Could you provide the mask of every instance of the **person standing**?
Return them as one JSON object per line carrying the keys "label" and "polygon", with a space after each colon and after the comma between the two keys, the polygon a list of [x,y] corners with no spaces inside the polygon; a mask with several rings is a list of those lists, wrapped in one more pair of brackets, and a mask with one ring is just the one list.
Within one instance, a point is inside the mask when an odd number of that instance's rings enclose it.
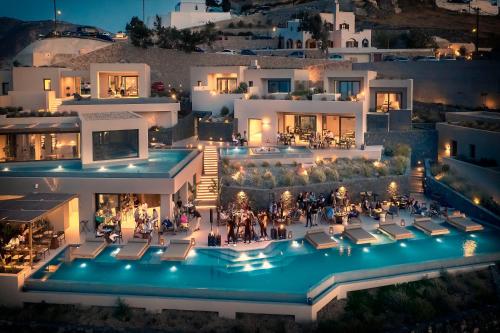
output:
{"label": "person standing", "polygon": [[266,212],[262,212],[260,215],[259,221],[260,229],[260,234],[261,238],[267,239],[268,237],[267,233],[268,215]]}
{"label": "person standing", "polygon": [[197,209],[195,209],[193,213],[193,215],[196,220],[196,225],[194,231],[196,231],[200,230],[201,220],[201,215]]}
{"label": "person standing", "polygon": [[311,204],[309,202],[306,207],[306,224],[305,226],[307,229],[308,225],[310,227],[312,227],[313,223],[312,222],[312,216],[313,212]]}
{"label": "person standing", "polygon": [[235,244],[236,243],[235,232],[235,226],[236,222],[233,216],[229,219],[228,226],[227,242],[229,246],[229,244],[231,241]]}
{"label": "person standing", "polygon": [[248,244],[249,243],[251,243],[251,221],[249,217],[247,217],[244,221],[244,243],[246,243],[248,239]]}

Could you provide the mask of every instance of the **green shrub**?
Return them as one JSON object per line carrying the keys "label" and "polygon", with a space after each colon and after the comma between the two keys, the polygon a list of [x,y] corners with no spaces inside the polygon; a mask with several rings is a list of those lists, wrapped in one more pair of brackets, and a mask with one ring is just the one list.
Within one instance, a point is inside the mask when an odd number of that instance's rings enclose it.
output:
{"label": "green shrub", "polygon": [[293,176],[293,172],[289,171],[286,171],[288,172],[284,172],[278,179],[278,182],[279,186],[292,186],[293,184],[294,179]]}
{"label": "green shrub", "polygon": [[251,100],[255,100],[260,99],[259,95],[253,94],[251,95],[250,95],[249,99]]}
{"label": "green shrub", "polygon": [[229,166],[230,161],[228,157],[224,157],[223,159],[222,157],[222,164],[227,166],[228,164]]}
{"label": "green shrub", "polygon": [[324,172],[319,168],[314,168],[310,173],[310,174],[309,178],[312,183],[324,183],[326,180],[326,176]]}
{"label": "green shrub", "polygon": [[229,108],[227,106],[223,106],[220,111],[220,115],[224,117],[228,115],[229,113]]}
{"label": "green shrub", "polygon": [[296,174],[294,178],[294,184],[297,185],[305,185],[309,184],[309,176],[306,174],[298,175]]}
{"label": "green shrub", "polygon": [[391,167],[392,173],[396,174],[397,175],[403,175],[405,172],[409,161],[407,157],[401,156],[395,156],[391,161]]}
{"label": "green shrub", "polygon": [[338,181],[339,179],[339,175],[336,169],[335,168],[327,167],[324,170],[325,175],[328,181]]}
{"label": "green shrub", "polygon": [[126,303],[120,298],[117,299],[117,300],[115,309],[113,313],[114,317],[122,321],[128,321],[131,319],[132,315],[132,311],[129,305]]}
{"label": "green shrub", "polygon": [[279,161],[278,160],[275,164],[276,167],[281,167],[282,165],[283,164]]}
{"label": "green shrub", "polygon": [[270,166],[269,162],[265,161],[263,162],[262,162],[261,166],[264,167],[269,167]]}
{"label": "green shrub", "polygon": [[246,165],[247,168],[252,168],[256,167],[255,163],[251,162],[247,162]]}
{"label": "green shrub", "polygon": [[268,170],[263,174],[262,179],[262,183],[265,188],[273,189],[276,185],[276,180],[274,176],[270,170]]}

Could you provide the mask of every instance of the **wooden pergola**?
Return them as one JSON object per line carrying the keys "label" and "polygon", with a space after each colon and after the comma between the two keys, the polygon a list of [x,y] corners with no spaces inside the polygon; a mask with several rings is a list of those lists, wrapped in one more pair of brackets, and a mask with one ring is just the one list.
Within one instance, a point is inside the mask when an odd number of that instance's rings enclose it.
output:
{"label": "wooden pergola", "polygon": [[30,264],[31,268],[33,265],[33,227],[34,223],[43,219],[48,215],[77,196],[74,194],[50,193],[34,193],[17,198],[4,200],[0,200],[0,223],[9,223],[15,225],[23,224],[28,226],[29,232],[28,240],[29,246]]}

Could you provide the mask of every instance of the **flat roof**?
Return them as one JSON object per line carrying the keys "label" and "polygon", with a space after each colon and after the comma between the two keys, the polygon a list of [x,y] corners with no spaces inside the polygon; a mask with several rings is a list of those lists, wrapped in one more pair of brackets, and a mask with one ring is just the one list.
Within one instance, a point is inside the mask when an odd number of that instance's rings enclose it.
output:
{"label": "flat roof", "polygon": [[76,122],[61,122],[41,123],[34,123],[18,124],[6,124],[0,125],[0,134],[25,133],[48,133],[71,132],[80,132],[80,125]]}
{"label": "flat roof", "polygon": [[98,99],[92,98],[84,98],[80,100],[66,100],[61,103],[64,105],[104,105],[113,104],[111,105],[120,104],[148,104],[171,103],[177,103],[179,102],[169,97],[141,97],[137,98],[133,97],[125,97],[123,98],[102,98]]}
{"label": "flat roof", "polygon": [[119,111],[117,112],[106,112],[84,113],[79,116],[84,120],[87,121],[104,121],[115,120],[134,119],[138,119],[143,118],[138,115],[132,112],[128,111]]}
{"label": "flat roof", "polygon": [[19,198],[4,200],[0,201],[0,222],[21,223],[31,223],[42,218],[47,214],[56,209],[77,196],[75,194],[53,193],[33,193]]}

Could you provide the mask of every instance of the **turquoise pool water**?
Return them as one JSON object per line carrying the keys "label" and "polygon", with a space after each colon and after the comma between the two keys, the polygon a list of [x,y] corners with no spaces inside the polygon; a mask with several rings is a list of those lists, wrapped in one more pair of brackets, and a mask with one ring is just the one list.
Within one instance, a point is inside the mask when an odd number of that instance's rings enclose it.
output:
{"label": "turquoise pool water", "polygon": [[134,163],[132,164],[126,163],[122,165],[86,168],[82,168],[81,160],[65,160],[45,162],[45,161],[10,163],[0,164],[0,177],[77,177],[100,178],[142,177],[165,177],[170,171],[173,168],[189,155],[194,150],[182,149],[174,149],[170,150],[153,150],[149,152],[149,157],[147,162]]}
{"label": "turquoise pool water", "polygon": [[238,147],[220,148],[220,155],[223,157],[235,158],[252,156],[253,157],[258,157],[262,156],[263,158],[268,157],[277,157],[281,156],[285,157],[297,155],[301,155],[305,154],[310,155],[312,154],[311,150],[307,147],[303,146],[290,146],[286,147],[274,147],[280,151],[275,153],[255,154],[251,151],[253,148],[245,147]]}
{"label": "turquoise pool water", "polygon": [[24,288],[32,290],[63,291],[89,293],[134,294],[152,296],[171,296],[276,301],[304,303],[308,291],[322,280],[333,274],[381,268],[388,268],[406,264],[412,264],[461,258],[465,256],[478,258],[482,255],[500,253],[500,235],[497,230],[487,229],[482,232],[467,234],[453,230],[450,235],[435,238],[426,236],[415,229],[411,228],[418,237],[413,240],[394,242],[387,242],[380,245],[364,246],[355,245],[346,240],[339,239],[339,247],[326,250],[316,250],[303,240],[293,241],[275,242],[265,249],[241,252],[237,252],[226,247],[218,249],[193,249],[186,262],[165,262],[160,260],[160,256],[164,249],[157,247],[149,249],[140,261],[119,261],[114,257],[119,250],[117,246],[108,247],[95,260],[77,259],[72,262],[65,262],[65,251],[52,260],[48,265],[62,264],[54,273],[47,273],[44,267],[35,272],[27,282]]}

